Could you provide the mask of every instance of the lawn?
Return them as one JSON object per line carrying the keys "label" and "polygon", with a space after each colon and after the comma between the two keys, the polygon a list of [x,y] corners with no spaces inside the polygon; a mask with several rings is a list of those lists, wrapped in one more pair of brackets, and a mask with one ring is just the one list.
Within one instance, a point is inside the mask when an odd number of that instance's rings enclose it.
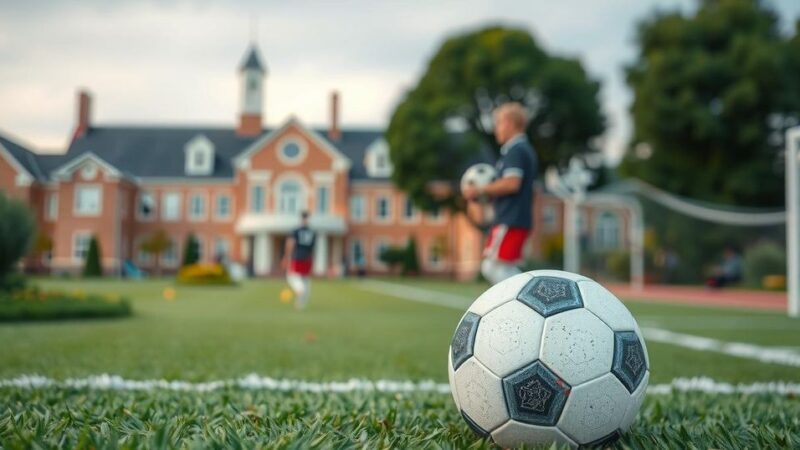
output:
{"label": "lawn", "polygon": [[[454,329],[466,305],[484,289],[481,285],[416,280],[411,283],[416,288],[443,293],[451,307],[407,301],[397,287],[397,279],[381,295],[358,281],[315,281],[310,309],[301,313],[278,300],[282,281],[251,281],[237,287],[177,287],[175,300],[164,300],[162,293],[169,281],[123,282],[119,281],[39,280],[43,288],[119,294],[132,299],[134,315],[127,319],[70,321],[50,323],[0,324],[0,380],[35,374],[59,380],[109,373],[133,380],[162,379],[198,382],[238,378],[248,374],[313,381],[334,381],[354,378],[447,382],[446,353]],[[37,444],[46,447],[180,446],[201,442],[211,446],[251,448],[267,444],[272,447],[488,447],[470,434],[447,394],[434,392],[394,393],[359,392],[339,393],[279,392],[228,387],[210,392],[140,391],[104,391],[59,387],[31,388],[0,387],[0,447],[23,448]],[[800,401],[795,397],[768,394],[747,396],[692,393],[647,396],[639,425],[624,437],[623,444],[631,448],[684,447],[691,442],[700,448],[785,447],[800,446]],[[640,325],[729,341],[800,350],[800,323],[772,313],[628,302]],[[800,368],[650,342],[648,346],[652,368],[651,385],[668,383],[677,377],[707,376],[722,382],[800,381]]]}

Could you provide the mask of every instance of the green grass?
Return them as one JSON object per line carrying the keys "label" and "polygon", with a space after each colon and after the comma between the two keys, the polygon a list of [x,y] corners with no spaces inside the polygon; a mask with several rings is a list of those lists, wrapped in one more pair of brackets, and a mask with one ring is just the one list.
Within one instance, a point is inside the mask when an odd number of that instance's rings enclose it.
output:
{"label": "green grass", "polygon": [[[357,281],[314,281],[311,308],[301,313],[278,300],[282,281],[250,281],[236,287],[178,287],[175,301],[163,300],[162,291],[172,283],[158,280],[141,282],[62,280],[39,280],[42,288],[119,294],[131,299],[135,315],[125,320],[92,320],[46,323],[0,324],[0,379],[35,373],[59,379],[109,373],[132,379],[164,378],[197,381],[236,378],[249,373],[306,380],[343,380],[355,377],[446,381],[446,351],[462,311],[371,293],[360,288]],[[445,448],[488,447],[471,435],[446,394],[420,393],[407,395],[355,393],[345,394],[285,393],[228,388],[209,393],[87,391],[62,388],[24,389],[0,387],[0,448],[50,447],[167,447],[201,445],[230,448],[279,447]],[[690,393],[647,397],[639,425],[622,440],[630,448],[673,448],[694,445],[698,448],[800,447],[800,400],[776,395],[739,396]],[[800,347],[800,323],[773,313],[629,302],[629,307],[642,325],[725,340],[783,347]],[[800,381],[799,369],[652,342],[648,344],[652,369],[651,384],[667,382],[676,377],[706,376],[725,382]],[[414,280],[413,285],[474,299],[484,289],[483,285]]]}

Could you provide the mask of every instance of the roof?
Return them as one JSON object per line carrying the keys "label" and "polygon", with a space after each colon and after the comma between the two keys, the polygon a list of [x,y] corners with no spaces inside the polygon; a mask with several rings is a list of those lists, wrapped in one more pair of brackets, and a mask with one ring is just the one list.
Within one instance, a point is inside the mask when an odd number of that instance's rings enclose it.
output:
{"label": "roof", "polygon": [[46,173],[40,167],[37,160],[39,155],[21,143],[11,138],[6,134],[0,134],[0,143],[20,165],[36,179],[39,180],[46,180]]}
{"label": "roof", "polygon": [[327,129],[314,129],[314,131],[327,140],[332,145],[340,150],[352,163],[350,171],[350,179],[357,180],[371,179],[372,180],[387,180],[390,178],[373,177],[369,177],[364,162],[367,149],[375,140],[382,138],[384,134],[383,130],[375,129],[345,129],[341,130],[341,139],[334,141],[328,138],[327,133]]}
{"label": "roof", "polygon": [[257,47],[255,45],[251,45],[251,46],[239,69],[241,71],[253,69],[257,70],[263,73],[267,72],[266,71],[266,67],[262,64]]}

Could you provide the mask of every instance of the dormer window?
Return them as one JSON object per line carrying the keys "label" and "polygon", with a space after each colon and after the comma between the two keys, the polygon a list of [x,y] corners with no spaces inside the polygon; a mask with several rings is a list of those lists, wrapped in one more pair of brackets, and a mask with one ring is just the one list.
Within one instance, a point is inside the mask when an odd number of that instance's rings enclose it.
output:
{"label": "dormer window", "polygon": [[383,178],[391,176],[393,168],[389,155],[389,147],[387,142],[383,139],[378,139],[371,144],[367,149],[364,162],[368,176]]}
{"label": "dormer window", "polygon": [[185,171],[187,175],[212,175],[214,168],[214,145],[208,138],[203,135],[198,135],[187,143],[185,147]]}

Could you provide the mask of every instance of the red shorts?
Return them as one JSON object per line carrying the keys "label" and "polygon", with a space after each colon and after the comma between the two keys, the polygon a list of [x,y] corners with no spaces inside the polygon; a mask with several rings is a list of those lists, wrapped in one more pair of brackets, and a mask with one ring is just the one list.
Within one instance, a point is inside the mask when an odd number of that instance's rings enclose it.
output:
{"label": "red shorts", "polygon": [[529,234],[529,229],[518,227],[509,227],[505,225],[494,225],[490,231],[483,253],[484,258],[489,258],[512,263],[519,261],[522,257],[522,253],[525,242]]}
{"label": "red shorts", "polygon": [[312,266],[312,259],[306,260],[292,260],[290,263],[289,272],[298,274],[299,275],[306,276],[310,274]]}

